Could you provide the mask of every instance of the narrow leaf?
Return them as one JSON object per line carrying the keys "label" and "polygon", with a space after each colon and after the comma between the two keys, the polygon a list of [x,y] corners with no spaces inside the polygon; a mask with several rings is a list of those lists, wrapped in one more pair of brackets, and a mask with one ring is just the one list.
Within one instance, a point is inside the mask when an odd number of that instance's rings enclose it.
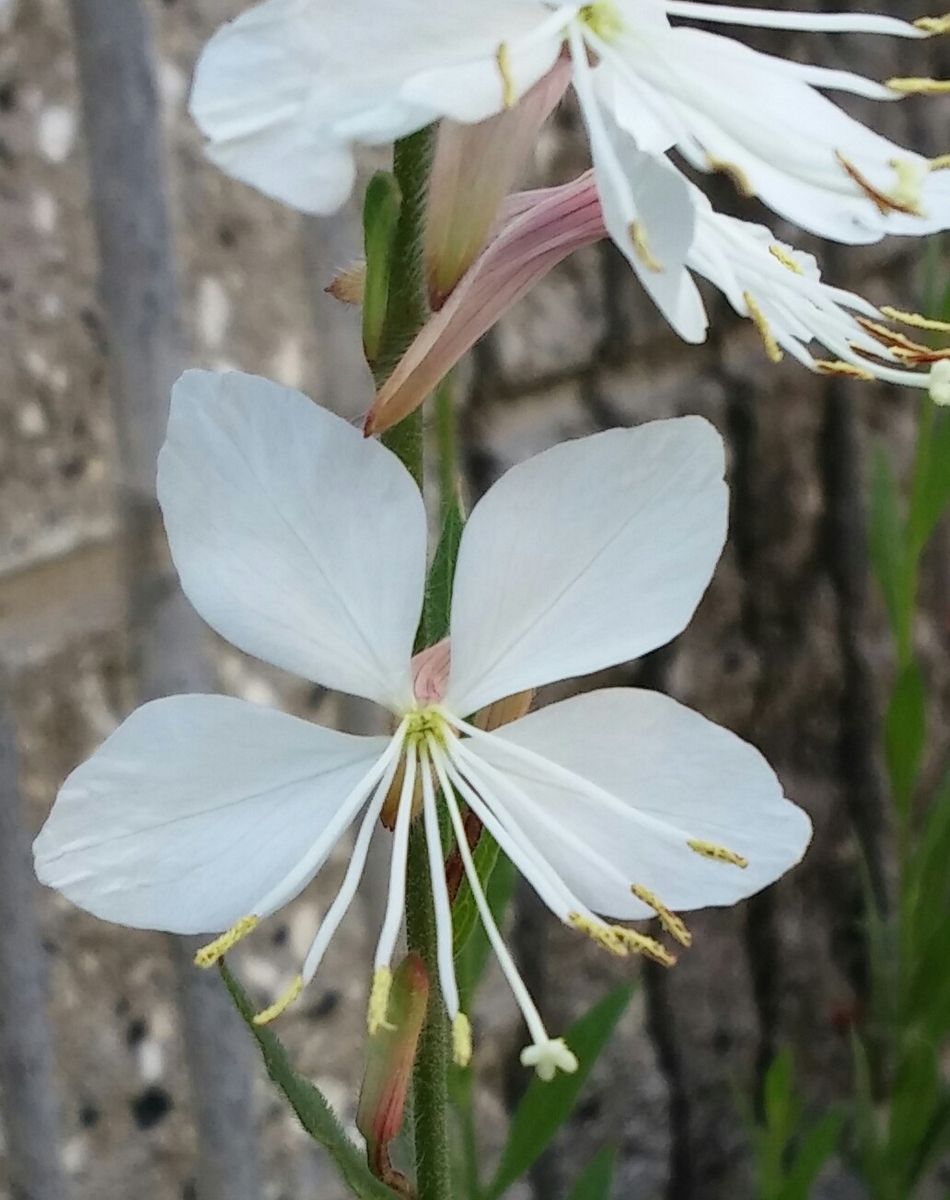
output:
{"label": "narrow leaf", "polygon": [[616,1157],[616,1150],[612,1148],[604,1148],[586,1165],[569,1196],[569,1200],[610,1200]]}
{"label": "narrow leaf", "polygon": [[293,1070],[283,1045],[268,1027],[255,1025],[253,1021],[255,1010],[240,985],[224,963],[219,968],[234,1003],[259,1047],[269,1076],[286,1098],[307,1133],[327,1151],[351,1191],[362,1200],[393,1200],[394,1193],[373,1177],[366,1165],[360,1151],[346,1135],[326,1098],[311,1082]]}
{"label": "narrow leaf", "polygon": [[[456,971],[462,1007],[469,1012],[490,955],[490,943],[480,921],[476,919],[470,928],[468,937],[459,947],[456,957]],[[496,924],[501,925],[506,911],[513,895],[517,876],[513,865],[505,855],[496,850],[496,861],[490,875],[486,878],[485,887],[489,907]],[[472,912],[477,918],[477,912],[472,898]]]}
{"label": "narrow leaf", "polygon": [[375,363],[380,351],[387,313],[392,249],[401,206],[400,190],[394,176],[381,171],[374,174],[366,189],[363,213],[363,224],[366,264],[363,291],[363,341],[366,358],[371,365]]}
{"label": "narrow leaf", "polygon": [[496,1200],[536,1161],[573,1110],[588,1075],[606,1046],[615,1027],[628,1005],[633,993],[633,986],[624,986],[615,990],[574,1024],[565,1035],[565,1041],[578,1059],[578,1071],[570,1075],[559,1075],[549,1083],[533,1079],[514,1115],[506,1144],[495,1177],[485,1193],[489,1200]]}
{"label": "narrow leaf", "polygon": [[[452,911],[453,937],[453,954],[456,961],[464,948],[478,921],[478,912],[473,893],[466,877],[463,877]],[[482,889],[486,893],[499,856],[499,848],[497,843],[487,830],[483,830],[473,854],[473,859]]]}
{"label": "narrow leaf", "polygon": [[[950,414],[935,407],[921,419],[921,438],[925,427],[928,432],[926,443],[921,442],[915,472],[915,484],[908,524],[908,541],[917,554],[921,552],[932,534],[936,525],[950,504]],[[922,403],[933,405],[928,397]]]}
{"label": "narrow leaf", "polygon": [[448,506],[436,552],[429,572],[424,620],[425,624],[424,634],[427,645],[432,645],[444,638],[449,632],[452,590],[459,547],[464,526],[464,517],[460,502]]}
{"label": "narrow leaf", "polygon": [[906,820],[911,798],[918,776],[925,743],[926,721],[924,684],[918,664],[912,659],[900,672],[886,713],[885,736],[886,757],[892,790],[899,810]]}
{"label": "narrow leaf", "polygon": [[819,1122],[803,1139],[794,1157],[782,1194],[784,1200],[809,1200],[814,1185],[822,1169],[837,1149],[844,1123],[843,1113],[830,1113]]}

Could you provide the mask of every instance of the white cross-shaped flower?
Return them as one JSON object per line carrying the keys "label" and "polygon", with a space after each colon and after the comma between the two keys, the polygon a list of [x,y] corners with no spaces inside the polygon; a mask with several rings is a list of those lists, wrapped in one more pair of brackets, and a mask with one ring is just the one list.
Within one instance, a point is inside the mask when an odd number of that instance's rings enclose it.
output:
{"label": "white cross-shaped flower", "polygon": [[159,699],[140,708],[65,783],[35,846],[37,874],[84,909],[124,925],[192,934],[226,931],[198,956],[206,966],[307,887],[347,828],[357,827],[346,875],[286,996],[258,1018],[275,1017],[313,976],[360,883],[372,834],[400,768],[387,906],[376,953],[369,1025],[385,1023],[390,972],[403,916],[408,838],[413,819],[425,823],[438,932],[439,978],[461,1062],[470,1050],[469,1025],[459,1006],[438,805],[444,806],[481,919],[531,1032],[523,1060],[545,1078],[576,1064],[567,1046],[549,1037],[490,913],[463,828],[463,805],[480,820],[556,916],[620,955],[635,951],[673,961],[660,942],[610,921],[658,917],[673,938],[689,942],[674,911],[732,903],[770,883],[800,859],[811,829],[757,750],[664,695],[630,688],[588,691],[486,733],[471,716],[505,697],[632,659],[669,641],[686,625],[705,590],[724,542],[727,504],[722,442],[710,424],[694,416],[612,431],[556,446],[506,473],[475,507],[463,533],[452,597],[450,663],[444,647],[412,663],[426,577],[426,518],[420,493],[396,456],[298,393],[253,376],[189,371],[175,388],[168,437],[160,459],[159,494],[175,564],[190,601],[213,628],[242,650],[315,682],[376,701],[395,716],[392,736],[356,737],[236,699],[196,695]]}

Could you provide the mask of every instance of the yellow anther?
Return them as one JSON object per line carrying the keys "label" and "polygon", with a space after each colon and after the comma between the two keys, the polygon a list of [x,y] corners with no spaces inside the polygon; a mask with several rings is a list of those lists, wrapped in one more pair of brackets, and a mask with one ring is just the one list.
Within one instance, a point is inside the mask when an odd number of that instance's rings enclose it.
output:
{"label": "yellow anther", "polygon": [[896,186],[891,194],[894,201],[906,211],[922,215],[922,186],[925,175],[929,167],[925,168],[913,160],[896,158],[889,162],[896,175]]}
{"label": "yellow anther", "polygon": [[655,894],[642,885],[634,884],[631,888],[632,893],[644,903],[654,910],[663,929],[681,945],[688,948],[692,943],[692,937],[683,920],[662,903]]}
{"label": "yellow anther", "polygon": [[452,1029],[453,1057],[456,1064],[460,1067],[464,1068],[468,1066],[472,1057],[473,1045],[471,1025],[467,1016],[463,1013],[459,1013],[454,1020]]}
{"label": "yellow anther", "polygon": [[886,306],[881,308],[881,313],[889,319],[910,327],[926,331],[950,333],[950,323],[925,317],[923,315]]}
{"label": "yellow anther", "polygon": [[578,13],[578,19],[589,28],[594,35],[605,41],[613,40],[623,32],[623,21],[617,5],[610,0],[596,0],[596,2],[582,6]]}
{"label": "yellow anther", "polygon": [[749,316],[759,333],[765,347],[766,353],[772,363],[780,363],[783,359],[784,355],[764,314],[750,292],[744,292],[743,297],[749,311]]}
{"label": "yellow anther", "polygon": [[262,1026],[268,1024],[283,1014],[290,1005],[295,1002],[301,993],[304,985],[302,975],[297,975],[282,995],[271,1005],[254,1016],[253,1023],[258,1026]]}
{"label": "yellow anther", "polygon": [[878,341],[890,349],[895,351],[899,348],[912,353],[929,353],[931,348],[914,341],[901,332],[864,317],[857,317],[858,323]]}
{"label": "yellow anther", "polygon": [[777,259],[781,264],[794,273],[798,275],[804,275],[804,270],[802,266],[794,257],[792,253],[783,246],[777,243],[774,243],[769,246],[769,250],[773,257]]}
{"label": "yellow anther", "polygon": [[628,230],[634,250],[638,258],[649,271],[656,273],[662,272],[664,268],[652,253],[646,233],[642,223],[635,221],[628,226]]}
{"label": "yellow anther", "polygon": [[512,69],[510,49],[506,42],[501,42],[496,52],[496,61],[502,82],[502,102],[505,109],[513,108],[517,101],[517,91]]}
{"label": "yellow anther", "polygon": [[370,1036],[374,1036],[382,1029],[390,1031],[396,1027],[387,1020],[388,1003],[392,984],[392,971],[387,967],[381,967],[376,970],[373,980],[369,1002],[367,1023]]}
{"label": "yellow anther", "polygon": [[838,360],[815,360],[815,368],[821,374],[831,376],[839,376],[851,378],[867,382],[872,382],[875,378],[873,373],[868,370],[857,365]]}
{"label": "yellow anther", "polygon": [[922,77],[895,77],[885,81],[885,85],[888,89],[903,95],[933,95],[950,93],[950,80],[940,80]]}
{"label": "yellow anther", "polygon": [[726,175],[731,181],[738,192],[746,198],[753,198],[756,194],[755,189],[745,171],[738,164],[707,154],[707,164],[712,171]]}
{"label": "yellow anther", "polygon": [[[875,206],[882,215],[886,216],[893,212],[898,212],[916,216],[922,215],[915,200],[909,203],[904,195],[885,192],[874,184],[840,151],[835,151],[836,157],[845,172]],[[898,193],[910,181],[901,179],[902,168],[897,167],[897,160],[892,160],[891,165],[898,173]]]}
{"label": "yellow anther", "polygon": [[748,859],[741,855],[725,847],[704,840],[694,839],[687,842],[688,847],[693,851],[703,857],[720,862],[733,865],[743,869],[748,867]]}
{"label": "yellow anther", "polygon": [[605,922],[591,919],[577,913],[568,915],[568,923],[591,938],[601,947],[617,957],[627,957],[631,952],[641,954],[665,966],[673,966],[677,960],[659,942],[648,936],[618,925],[610,925]]}
{"label": "yellow anther", "polygon": [[198,950],[193,960],[197,966],[203,968],[209,968],[215,965],[240,941],[254,930],[260,922],[258,917],[251,915],[240,918],[233,926],[211,942]]}
{"label": "yellow anther", "polygon": [[917,28],[928,34],[935,35],[950,33],[950,14],[942,16],[928,17],[917,18],[913,23]]}
{"label": "yellow anther", "polygon": [[929,160],[929,171],[936,172],[950,169],[950,154],[945,154]]}

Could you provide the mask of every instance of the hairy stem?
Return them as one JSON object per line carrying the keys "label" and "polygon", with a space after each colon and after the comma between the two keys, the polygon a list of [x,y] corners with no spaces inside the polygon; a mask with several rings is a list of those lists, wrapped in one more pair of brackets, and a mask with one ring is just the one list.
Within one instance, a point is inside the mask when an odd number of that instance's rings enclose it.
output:
{"label": "hairy stem", "polygon": [[[411,831],[407,866],[406,919],[408,949],[421,955],[430,976],[430,996],[425,1025],[420,1036],[413,1077],[414,1141],[418,1200],[451,1200],[447,1115],[449,1056],[449,1035],[446,1015],[438,983],[435,918],[429,879],[426,839],[421,821]],[[433,144],[432,130],[424,130],[396,142],[393,170],[401,191],[402,205],[393,246],[386,320],[375,374],[378,385],[385,380],[428,317],[424,254],[425,217]],[[383,441],[402,461],[422,490],[423,482],[423,424],[421,407],[385,435]]]}

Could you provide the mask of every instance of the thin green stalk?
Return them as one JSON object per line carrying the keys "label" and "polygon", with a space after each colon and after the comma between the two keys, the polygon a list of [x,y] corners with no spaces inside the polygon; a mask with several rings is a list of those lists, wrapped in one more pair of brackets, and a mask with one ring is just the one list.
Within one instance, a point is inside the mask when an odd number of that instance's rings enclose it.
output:
{"label": "thin green stalk", "polygon": [[435,393],[434,402],[436,422],[440,492],[441,524],[444,524],[448,511],[457,503],[458,482],[457,420],[454,405],[454,393],[453,380],[451,375],[442,380]]}
{"label": "thin green stalk", "polygon": [[[420,1038],[413,1076],[413,1132],[418,1200],[451,1200],[448,1122],[448,1078],[450,1055],[448,1023],[438,983],[436,925],[429,878],[427,849],[421,821],[416,823],[410,834],[407,871],[406,920],[408,948],[422,956],[430,977],[430,998],[426,1020]],[[388,305],[375,374],[377,385],[383,383],[428,317],[424,254],[425,222],[428,184],[433,148],[432,130],[424,130],[396,142],[393,170],[403,198],[392,251]],[[424,470],[422,411],[418,409],[384,436],[384,443],[401,459],[422,491]]]}

